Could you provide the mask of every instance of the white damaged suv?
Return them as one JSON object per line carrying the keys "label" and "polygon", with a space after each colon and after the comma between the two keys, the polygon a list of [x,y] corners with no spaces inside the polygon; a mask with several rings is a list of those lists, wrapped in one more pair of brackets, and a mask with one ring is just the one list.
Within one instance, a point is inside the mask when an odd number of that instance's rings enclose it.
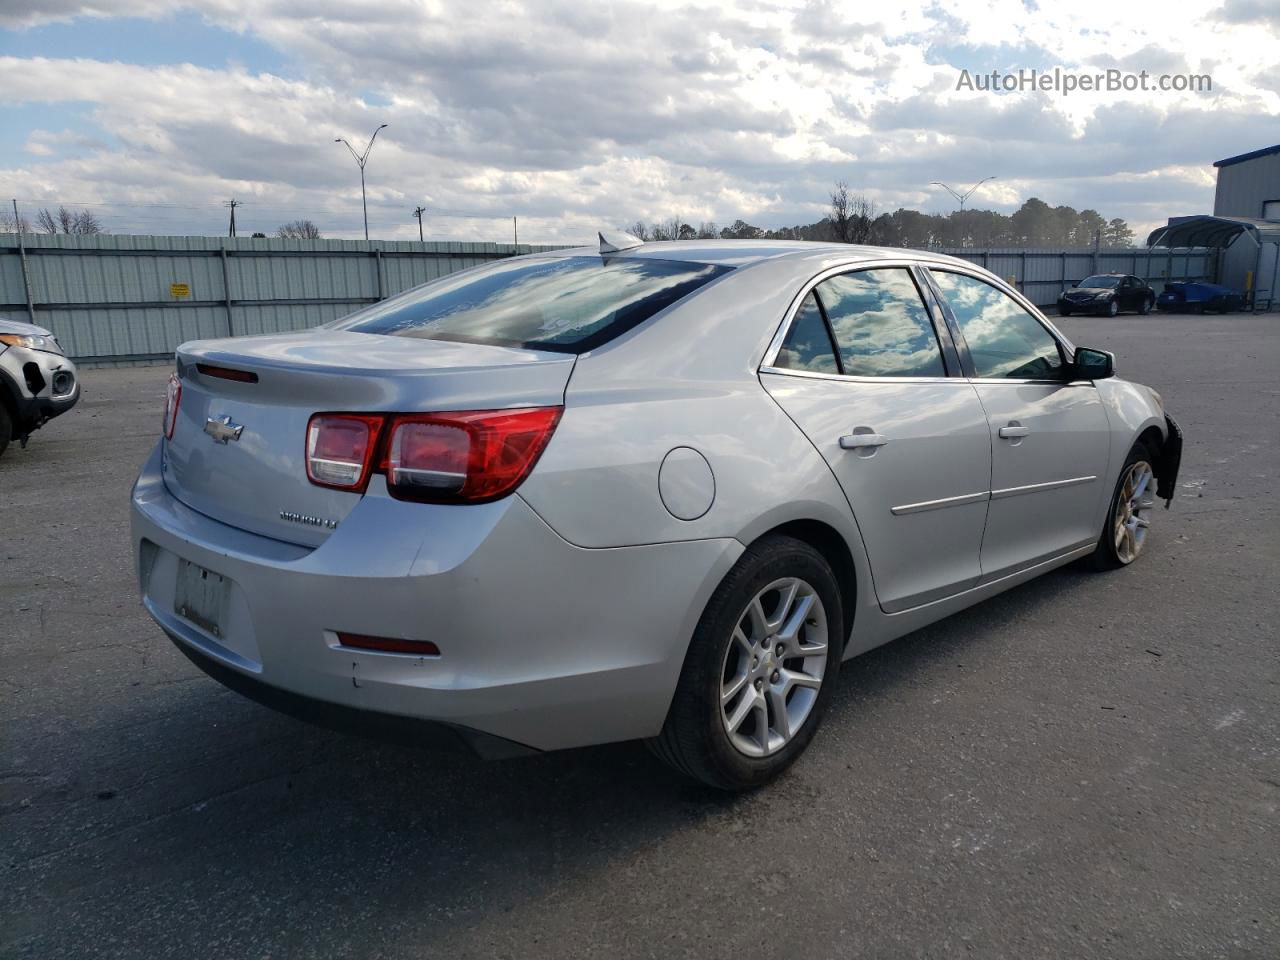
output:
{"label": "white damaged suv", "polygon": [[46,422],[72,408],[79,399],[80,387],[76,369],[50,331],[38,326],[0,317],[0,456],[13,439],[25,445],[28,436]]}

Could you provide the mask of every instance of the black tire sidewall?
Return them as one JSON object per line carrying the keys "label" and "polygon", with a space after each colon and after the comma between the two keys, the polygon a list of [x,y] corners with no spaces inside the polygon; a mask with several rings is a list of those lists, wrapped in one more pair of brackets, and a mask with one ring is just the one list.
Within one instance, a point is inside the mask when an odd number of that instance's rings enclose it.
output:
{"label": "black tire sidewall", "polygon": [[1126,565],[1120,558],[1116,550],[1113,533],[1115,518],[1119,505],[1119,494],[1126,475],[1133,464],[1141,460],[1151,463],[1151,456],[1144,443],[1138,440],[1131,449],[1115,481],[1098,546],[1091,558],[1096,569],[1117,569]]}
{"label": "black tire sidewall", "polygon": [[12,439],[13,429],[12,419],[7,408],[0,401],[0,455],[3,455],[8,445]]}
{"label": "black tire sidewall", "polygon": [[[820,553],[804,542],[786,537],[771,537],[750,546],[712,596],[694,634],[668,722],[683,726],[682,737],[694,740],[699,755],[700,779],[721,789],[740,790],[762,785],[786,769],[809,746],[829,703],[839,669],[843,645],[845,620],[835,576]],[[789,576],[799,577],[814,587],[824,606],[828,622],[828,658],[817,700],[798,734],[781,750],[765,758],[752,758],[735,749],[723,724],[719,699],[724,658],[740,615],[752,598],[772,581]]]}

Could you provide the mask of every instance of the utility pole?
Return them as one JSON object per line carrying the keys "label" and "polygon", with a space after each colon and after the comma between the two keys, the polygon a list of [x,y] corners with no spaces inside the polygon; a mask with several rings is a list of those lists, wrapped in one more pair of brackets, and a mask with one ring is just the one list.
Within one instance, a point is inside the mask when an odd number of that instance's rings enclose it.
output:
{"label": "utility pole", "polygon": [[413,212],[413,214],[417,219],[419,224],[420,242],[424,242],[422,217],[426,209],[419,205]]}
{"label": "utility pole", "polygon": [[229,237],[237,237],[236,228],[235,211],[238,206],[242,205],[242,202],[232,199],[223,203],[223,205],[230,208]]}
{"label": "utility pole", "polygon": [[29,277],[28,266],[23,235],[23,226],[18,209],[16,198],[12,199],[15,223],[14,229],[18,237],[21,266],[28,316],[28,322],[35,324],[35,317]]}
{"label": "utility pole", "polygon": [[949,193],[959,202],[960,210],[964,211],[964,205],[968,198],[980,187],[985,183],[996,178],[995,176],[991,176],[982,179],[968,190],[963,193],[957,191],[948,185],[939,181],[931,181],[929,185],[936,185],[941,187]]}
{"label": "utility pole", "polygon": [[373,132],[363,153],[357,153],[345,138],[335,138],[335,142],[343,143],[356,161],[360,169],[365,240],[368,241],[367,202],[364,171],[366,163],[379,130],[386,128],[389,124],[382,124]]}
{"label": "utility pole", "polygon": [[513,215],[513,241],[514,245],[518,247],[518,230],[517,217]]}

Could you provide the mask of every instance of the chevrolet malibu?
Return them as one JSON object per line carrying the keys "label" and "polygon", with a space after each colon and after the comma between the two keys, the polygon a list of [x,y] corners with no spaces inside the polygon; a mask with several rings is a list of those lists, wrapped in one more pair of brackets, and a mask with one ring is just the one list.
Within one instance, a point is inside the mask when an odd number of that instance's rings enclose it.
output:
{"label": "chevrolet malibu", "polygon": [[501,260],[436,280],[323,327],[296,333],[192,342],[178,349],[159,439],[132,492],[133,539],[144,606],[195,665],[230,687],[299,717],[416,741],[460,739],[487,757],[642,738],[679,771],[721,789],[749,789],[780,773],[804,751],[819,727],[843,661],[1076,559],[1105,571],[1132,564],[1147,546],[1156,498],[1172,498],[1183,441],[1156,391],[1115,377],[1111,354],[1073,345],[1015,290],[987,271],[942,255],[844,245],[742,241],[645,243],[624,235],[602,235],[598,246]]}

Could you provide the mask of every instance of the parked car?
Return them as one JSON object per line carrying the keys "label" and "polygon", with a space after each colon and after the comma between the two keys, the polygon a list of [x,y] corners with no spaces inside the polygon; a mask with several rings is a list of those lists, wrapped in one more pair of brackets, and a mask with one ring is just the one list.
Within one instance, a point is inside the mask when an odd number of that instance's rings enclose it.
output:
{"label": "parked car", "polygon": [[1075,313],[1090,313],[1114,316],[1122,311],[1133,310],[1140,314],[1148,314],[1156,302],[1155,292],[1146,282],[1136,276],[1119,274],[1101,274],[1088,277],[1063,292],[1058,299],[1058,313],[1063,316],[1069,316]]}
{"label": "parked car", "polygon": [[1201,313],[1208,311],[1223,313],[1241,310],[1247,306],[1247,300],[1243,293],[1221,285],[1196,281],[1172,281],[1166,283],[1157,300],[1157,308],[1163,312],[1190,312]]}
{"label": "parked car", "polygon": [[70,410],[79,399],[80,390],[76,367],[65,355],[51,332],[41,327],[0,317],[0,456],[12,440],[18,440],[24,447],[30,434],[49,420]]}
{"label": "parked car", "polygon": [[1074,346],[1016,291],[988,271],[940,254],[830,244],[740,241],[661,242],[602,236],[600,246],[522,256],[446,276],[314,331],[190,342],[178,349],[159,438],[131,493],[134,548],[144,606],[187,658],[226,685],[302,718],[413,739],[459,738],[489,756],[641,738],[676,769],[715,787],[738,790],[761,784],[791,764],[815,735],[843,661],[1075,559],[1105,570],[1131,564],[1148,544],[1156,497],[1173,497],[1183,440],[1154,390],[1116,378],[1110,353]]}

